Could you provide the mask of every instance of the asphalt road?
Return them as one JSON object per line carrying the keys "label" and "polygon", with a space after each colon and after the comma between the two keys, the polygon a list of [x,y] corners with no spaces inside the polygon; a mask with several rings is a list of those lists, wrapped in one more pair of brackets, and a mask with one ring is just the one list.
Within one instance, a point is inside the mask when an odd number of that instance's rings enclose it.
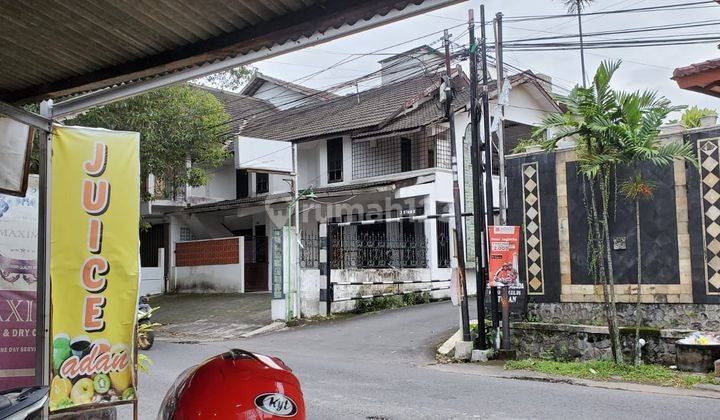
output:
{"label": "asphalt road", "polygon": [[294,370],[302,384],[309,419],[419,419],[430,418],[575,419],[717,419],[720,412],[720,400],[703,398],[603,389],[564,384],[498,378],[466,374],[428,367],[434,363],[433,350],[441,338],[449,335],[457,321],[457,312],[448,302],[411,307],[304,326],[243,340],[204,344],[176,344],[160,341],[148,354],[155,362],[150,375],[140,376],[140,407],[142,419],[154,419],[165,392],[176,376],[188,366],[233,347],[279,356]]}

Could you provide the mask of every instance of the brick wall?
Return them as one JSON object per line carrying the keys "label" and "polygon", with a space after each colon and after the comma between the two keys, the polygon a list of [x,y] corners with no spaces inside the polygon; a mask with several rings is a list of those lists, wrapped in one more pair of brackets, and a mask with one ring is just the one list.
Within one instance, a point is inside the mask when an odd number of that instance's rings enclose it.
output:
{"label": "brick wall", "polygon": [[239,264],[239,237],[223,239],[186,242],[177,242],[175,249],[176,256],[175,259],[177,267],[212,265]]}

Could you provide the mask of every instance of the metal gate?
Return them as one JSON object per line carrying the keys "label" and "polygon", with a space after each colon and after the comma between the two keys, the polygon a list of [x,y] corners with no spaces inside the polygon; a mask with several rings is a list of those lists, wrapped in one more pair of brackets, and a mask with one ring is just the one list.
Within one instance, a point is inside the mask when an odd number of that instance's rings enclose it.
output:
{"label": "metal gate", "polygon": [[[353,226],[365,226],[375,224],[397,223],[406,221],[419,222],[430,220],[436,220],[441,221],[455,216],[451,214],[441,214],[439,215],[423,215],[347,222],[327,223],[321,224],[319,228],[319,265],[321,281],[325,280],[325,288],[320,289],[320,301],[326,304],[326,314],[332,314],[332,303],[337,302],[370,299],[391,296],[398,296],[410,294],[449,290],[450,286],[437,286],[438,283],[447,283],[449,280],[378,281],[354,282],[332,281],[332,271],[344,267],[338,262],[345,260],[343,251],[334,248],[345,243],[337,238],[342,236],[342,229]],[[381,247],[379,242],[375,243],[380,249],[382,266],[387,266],[387,261],[398,260],[387,253],[400,255],[399,261],[418,262],[418,250],[409,250],[404,247],[412,244],[404,243],[396,246],[387,247],[385,240]],[[343,286],[392,285],[398,286],[395,291],[345,297],[341,298],[336,297],[336,289]],[[427,284],[427,287],[411,290],[401,290],[402,286],[410,284]],[[468,217],[471,213],[462,215]],[[408,254],[409,258],[402,257]]]}

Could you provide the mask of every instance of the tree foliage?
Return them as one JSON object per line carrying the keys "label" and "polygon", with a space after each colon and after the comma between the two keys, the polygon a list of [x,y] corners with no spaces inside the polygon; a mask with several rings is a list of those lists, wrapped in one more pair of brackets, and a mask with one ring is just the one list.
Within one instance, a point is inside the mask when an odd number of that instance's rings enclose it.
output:
{"label": "tree foliage", "polygon": [[[659,140],[660,126],[668,114],[677,110],[668,100],[651,91],[624,92],[611,89],[611,79],[620,66],[620,61],[603,61],[597,70],[589,87],[576,86],[568,95],[557,95],[556,100],[568,111],[547,117],[535,132],[535,137],[541,140],[547,150],[555,149],[558,141],[572,136],[577,142],[578,169],[589,185],[588,238],[591,275],[603,285],[607,319],[611,335],[614,359],[618,363],[622,362],[615,304],[614,275],[610,241],[610,201],[614,192],[611,184],[619,165],[637,168],[641,162],[648,162],[654,165],[667,165],[680,158],[696,164],[690,144],[684,143],[663,143]],[[627,181],[621,190],[636,201],[636,208],[640,208],[637,200],[641,195],[651,195],[652,186],[641,178],[637,169],[635,178]],[[555,133],[542,141],[545,130]]]}
{"label": "tree foliage", "polygon": [[562,0],[563,5],[564,5],[569,13],[577,13],[578,9],[582,12],[588,5],[595,0]]}
{"label": "tree foliage", "polygon": [[141,136],[140,152],[141,168],[141,179],[146,180],[149,174],[153,174],[160,185],[164,186],[164,198],[175,198],[184,185],[198,186],[206,183],[208,175],[207,170],[221,165],[227,156],[224,146],[228,139],[226,125],[230,119],[215,96],[202,89],[183,84],[160,89],[90,110],[65,122],[65,124],[105,128],[115,130],[138,131]]}
{"label": "tree foliage", "polygon": [[236,92],[240,90],[245,84],[255,73],[257,69],[245,67],[237,67],[209,75],[195,81],[200,84],[224,90]]}
{"label": "tree foliage", "polygon": [[701,126],[701,118],[711,116],[717,116],[717,111],[707,108],[700,108],[696,106],[692,106],[692,107],[685,109],[682,114],[680,119],[680,123],[686,128],[697,128]]}

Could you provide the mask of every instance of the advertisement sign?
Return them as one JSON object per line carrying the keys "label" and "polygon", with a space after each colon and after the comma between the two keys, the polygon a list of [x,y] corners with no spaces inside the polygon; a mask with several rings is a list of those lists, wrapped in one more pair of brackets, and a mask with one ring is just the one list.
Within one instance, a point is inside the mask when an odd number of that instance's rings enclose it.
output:
{"label": "advertisement sign", "polygon": [[[490,248],[489,259],[489,283],[490,287],[501,287],[507,285],[511,312],[523,312],[525,303],[525,288],[520,277],[518,267],[520,245],[519,241],[520,237],[520,227],[516,226],[490,226],[488,234]],[[500,295],[498,292],[498,302],[500,302]]]}
{"label": "advertisement sign", "polygon": [[139,258],[139,134],[87,128],[54,126],[53,130],[51,200],[51,360],[50,411],[93,405],[115,404],[135,401],[134,337],[138,292]]}
{"label": "advertisement sign", "polygon": [[494,287],[508,285],[512,285],[520,282],[518,271],[518,262],[519,238],[520,228],[516,226],[490,226],[488,234],[490,247],[489,260],[489,286]]}
{"label": "advertisement sign", "polygon": [[35,319],[35,308],[37,284],[38,181],[37,176],[29,176],[27,191],[25,197],[19,197],[0,194],[0,391],[12,388],[35,385],[35,350],[36,346]]}

